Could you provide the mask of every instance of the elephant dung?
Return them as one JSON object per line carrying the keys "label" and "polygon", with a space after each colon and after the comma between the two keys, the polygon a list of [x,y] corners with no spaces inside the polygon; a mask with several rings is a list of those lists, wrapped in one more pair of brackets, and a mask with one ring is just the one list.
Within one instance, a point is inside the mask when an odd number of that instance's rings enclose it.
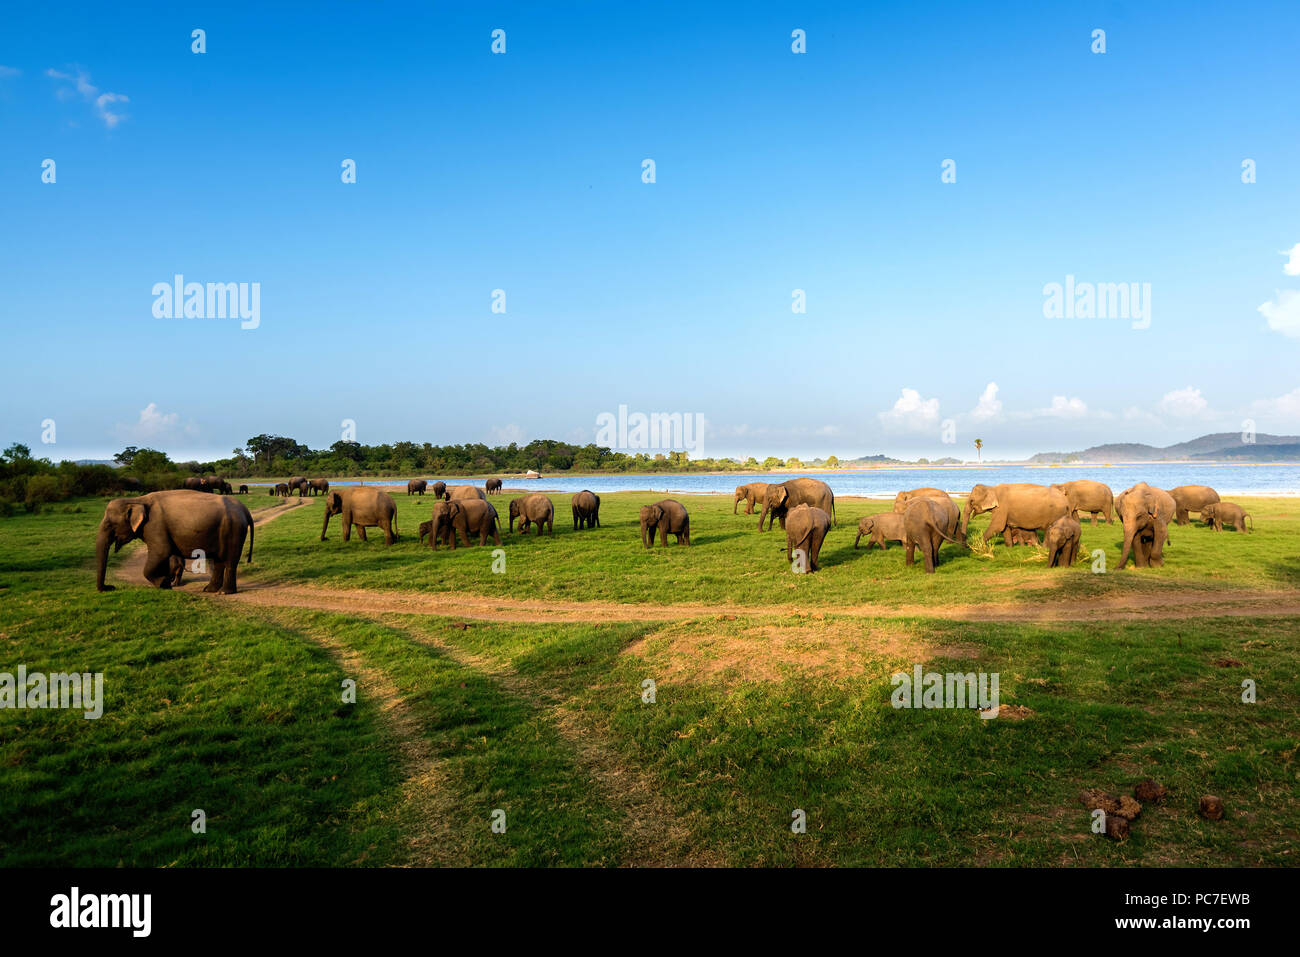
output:
{"label": "elephant dung", "polygon": [[1139,816],[1142,810],[1142,805],[1135,799],[1127,795],[1117,795],[1097,790],[1089,790],[1080,793],[1080,801],[1090,810],[1101,809],[1107,815],[1108,821],[1111,817],[1130,821]]}
{"label": "elephant dung", "polygon": [[1106,816],[1106,836],[1116,841],[1122,841],[1127,839],[1130,834],[1130,825],[1129,820],[1121,816],[1108,814]]}
{"label": "elephant dung", "polygon": [[1148,778],[1138,783],[1134,790],[1134,796],[1139,802],[1161,804],[1169,793],[1168,788]]}
{"label": "elephant dung", "polygon": [[1222,799],[1213,795],[1200,796],[1198,814],[1205,819],[1215,821],[1222,819],[1225,812],[1224,805]]}

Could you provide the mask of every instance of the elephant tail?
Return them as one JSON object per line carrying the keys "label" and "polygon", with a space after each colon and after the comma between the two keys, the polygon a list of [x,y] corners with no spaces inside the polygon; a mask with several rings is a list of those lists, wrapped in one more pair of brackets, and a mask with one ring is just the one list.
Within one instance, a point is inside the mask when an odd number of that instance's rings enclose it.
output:
{"label": "elephant tail", "polygon": [[1253,534],[1253,517],[1246,513],[1243,517],[1243,522],[1249,521],[1249,529]]}
{"label": "elephant tail", "polygon": [[969,548],[969,545],[967,541],[953,538],[948,535],[941,529],[936,526],[936,528],[939,532],[942,538],[947,542]]}
{"label": "elephant tail", "polygon": [[246,563],[252,563],[255,525],[250,523],[249,528],[249,545]]}

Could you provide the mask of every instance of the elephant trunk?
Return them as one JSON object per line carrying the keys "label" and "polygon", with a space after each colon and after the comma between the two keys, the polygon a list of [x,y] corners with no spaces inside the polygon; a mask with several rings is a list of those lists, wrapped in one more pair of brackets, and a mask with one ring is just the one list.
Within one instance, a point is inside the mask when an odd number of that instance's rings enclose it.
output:
{"label": "elephant trunk", "polygon": [[328,504],[324,514],[324,518],[321,535],[321,540],[325,541],[329,522],[331,515]]}
{"label": "elephant trunk", "polygon": [[1132,522],[1124,522],[1124,532],[1121,563],[1120,567],[1123,568],[1126,564],[1132,549],[1136,528]]}
{"label": "elephant trunk", "polygon": [[962,515],[960,527],[960,533],[963,540],[966,536],[969,522],[971,516],[972,506],[968,501],[966,508],[962,511]]}
{"label": "elephant trunk", "polygon": [[106,568],[109,546],[112,539],[112,532],[110,526],[106,523],[101,523],[97,536],[96,545],[97,567],[97,575],[96,582],[97,590],[101,592],[107,590],[105,584]]}

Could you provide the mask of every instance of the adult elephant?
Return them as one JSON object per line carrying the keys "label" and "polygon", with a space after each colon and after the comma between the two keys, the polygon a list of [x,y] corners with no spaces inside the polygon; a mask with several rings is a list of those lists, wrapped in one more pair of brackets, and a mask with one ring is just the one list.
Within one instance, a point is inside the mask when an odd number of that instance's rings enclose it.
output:
{"label": "adult elephant", "polygon": [[430,547],[435,550],[440,540],[455,550],[457,536],[463,545],[469,547],[469,535],[478,534],[480,546],[485,545],[489,534],[497,545],[503,544],[499,534],[497,511],[492,505],[481,499],[460,499],[436,502],[433,506],[430,523]]}
{"label": "adult elephant", "polygon": [[191,558],[197,550],[210,567],[210,581],[204,591],[232,594],[237,592],[236,570],[246,536],[249,544],[248,559],[251,563],[253,544],[253,521],[250,511],[236,499],[213,496],[187,489],[156,492],[109,501],[99,527],[96,542],[97,568],[96,586],[99,591],[112,591],[114,586],[104,584],[109,544],[113,544],[115,552],[136,537],[144,541],[148,549],[143,577],[154,587],[169,588],[178,577],[173,559]]}
{"label": "adult elephant", "polygon": [[1044,544],[1047,550],[1049,567],[1072,567],[1077,558],[1081,535],[1081,523],[1071,514],[1058,519],[1048,529]]}
{"label": "adult elephant", "polygon": [[495,478],[488,478],[485,482],[485,490],[487,494],[502,494],[502,479],[493,477]]}
{"label": "adult elephant", "polygon": [[309,488],[308,481],[304,476],[294,476],[289,479],[287,483],[291,494],[294,490],[298,492],[300,498],[305,496],[307,489]]}
{"label": "adult elephant", "polygon": [[442,481],[438,481],[434,483],[433,482],[432,491],[435,498],[444,499],[446,495],[447,484]]}
{"label": "adult elephant", "polygon": [[463,485],[445,486],[445,496],[447,500],[466,499],[476,499],[486,501],[486,495],[484,490],[475,486]]}
{"label": "adult elephant", "polygon": [[819,558],[820,550],[831,525],[831,517],[826,511],[806,504],[801,504],[789,510],[786,519],[785,528],[787,535],[787,560],[792,566],[796,563],[793,555],[796,550],[801,553],[800,564],[805,572],[814,572],[819,570]]}
{"label": "adult elephant", "polygon": [[1120,568],[1125,567],[1131,554],[1136,567],[1158,567],[1163,565],[1163,547],[1169,543],[1168,526],[1177,511],[1175,501],[1169,492],[1150,486],[1144,481],[1121,493],[1116,499],[1116,505],[1123,527],[1124,537]]}
{"label": "adult elephant", "polygon": [[223,478],[216,475],[211,475],[203,478],[203,484],[206,489],[214,493],[225,494],[232,494],[232,486]]}
{"label": "adult elephant", "polygon": [[417,480],[413,479],[408,481],[407,486],[407,495],[409,496],[414,494],[423,497],[428,485],[427,481],[422,479]]}
{"label": "adult elephant", "polygon": [[509,530],[513,533],[515,520],[520,519],[520,532],[526,535],[531,522],[537,524],[537,536],[541,535],[544,527],[548,527],[549,533],[553,538],[554,507],[552,501],[545,495],[538,492],[510,500],[509,506]]}
{"label": "adult elephant", "polygon": [[1176,524],[1185,525],[1190,521],[1189,512],[1202,513],[1206,506],[1221,501],[1219,494],[1212,487],[1201,485],[1186,485],[1167,490],[1176,503],[1175,518]]}
{"label": "adult elephant", "polygon": [[821,509],[831,515],[834,522],[834,496],[829,486],[820,480],[808,478],[797,478],[776,484],[770,484],[765,491],[763,511],[760,516],[759,531],[763,531],[763,524],[770,514],[773,518],[767,521],[770,528],[773,520],[778,520],[784,529],[788,510],[800,504],[807,504]]}
{"label": "adult elephant", "polygon": [[287,483],[278,483],[268,491],[272,496],[288,497],[290,489]]}
{"label": "adult elephant", "polygon": [[653,547],[656,531],[660,536],[662,545],[667,547],[667,537],[670,533],[676,536],[677,545],[690,545],[689,522],[689,515],[685,507],[675,500],[666,499],[651,505],[643,506],[640,510],[640,526],[643,545],[648,548]]}
{"label": "adult elephant", "polygon": [[1104,517],[1107,524],[1113,524],[1114,494],[1107,484],[1090,480],[1077,480],[1052,485],[1051,488],[1061,491],[1066,497],[1073,511],[1083,514],[1091,513],[1091,524],[1096,527],[1099,515]]}
{"label": "adult elephant", "polygon": [[249,494],[249,488],[247,484],[240,484],[238,491],[239,494]]}
{"label": "adult elephant", "polygon": [[309,482],[310,490],[313,495],[320,494],[324,494],[328,493],[330,485],[327,479],[311,479]]}
{"label": "adult elephant", "polygon": [[396,504],[390,495],[377,488],[362,486],[351,486],[327,493],[325,497],[325,513],[320,540],[325,541],[330,518],[334,515],[341,515],[344,529],[343,540],[349,542],[354,524],[362,541],[367,541],[366,527],[381,527],[385,534],[385,545],[392,545],[398,536],[395,528]]}
{"label": "adult elephant", "polygon": [[733,514],[737,514],[738,503],[745,500],[747,506],[746,515],[752,515],[755,505],[765,500],[768,483],[755,482],[742,485],[736,487],[734,495]]}
{"label": "adult elephant", "polygon": [[941,489],[927,487],[898,492],[894,501],[893,511],[900,514],[906,511],[907,506],[913,501],[919,498],[930,498],[951,500],[949,495]]}
{"label": "adult elephant", "polygon": [[197,476],[191,476],[184,479],[183,486],[184,490],[201,491],[207,491],[205,480]]}
{"label": "adult elephant", "polygon": [[575,531],[584,528],[595,528],[600,526],[599,517],[600,497],[589,490],[583,490],[572,497],[571,506]]}
{"label": "adult elephant", "polygon": [[948,500],[950,507],[945,507],[943,500],[927,497],[919,497],[910,502],[903,514],[906,555],[906,565],[913,566],[915,549],[920,548],[925,572],[933,575],[937,565],[939,549],[944,541],[960,545],[965,544],[945,531],[956,524],[951,511],[956,507]]}
{"label": "adult elephant", "polygon": [[983,536],[986,544],[999,534],[1003,534],[1005,544],[1009,547],[1013,545],[1012,536],[1006,531],[1010,528],[1030,530],[1045,530],[1060,517],[1072,513],[1069,501],[1061,491],[1040,485],[1025,483],[1010,483],[991,486],[977,484],[971,491],[960,526],[960,535],[964,540],[971,516],[987,512],[992,512],[990,523]]}

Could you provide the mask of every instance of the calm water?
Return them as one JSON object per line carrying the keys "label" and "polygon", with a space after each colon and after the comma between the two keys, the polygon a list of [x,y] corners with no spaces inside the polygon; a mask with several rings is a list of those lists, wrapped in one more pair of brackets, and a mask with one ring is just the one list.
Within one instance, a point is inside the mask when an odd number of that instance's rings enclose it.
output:
{"label": "calm water", "polygon": [[[1000,466],[961,468],[922,468],[808,473],[828,483],[837,495],[892,498],[899,490],[921,487],[935,487],[963,496],[977,483],[992,484],[1019,482],[1050,484],[1079,479],[1092,479],[1106,483],[1117,493],[1141,481],[1166,489],[1184,484],[1206,484],[1225,496],[1300,496],[1300,465],[1213,465],[1162,463],[1112,466],[1083,465],[1054,467]],[[718,474],[639,474],[566,477],[545,475],[539,480],[505,477],[506,488],[570,493],[586,489],[599,493],[647,490],[688,494],[731,494],[737,485],[753,481],[781,482],[798,474],[754,472]],[[446,479],[449,484],[481,484],[483,478],[461,478]],[[396,485],[401,480],[387,479],[359,483],[373,485]],[[331,482],[342,486],[358,482]]]}

